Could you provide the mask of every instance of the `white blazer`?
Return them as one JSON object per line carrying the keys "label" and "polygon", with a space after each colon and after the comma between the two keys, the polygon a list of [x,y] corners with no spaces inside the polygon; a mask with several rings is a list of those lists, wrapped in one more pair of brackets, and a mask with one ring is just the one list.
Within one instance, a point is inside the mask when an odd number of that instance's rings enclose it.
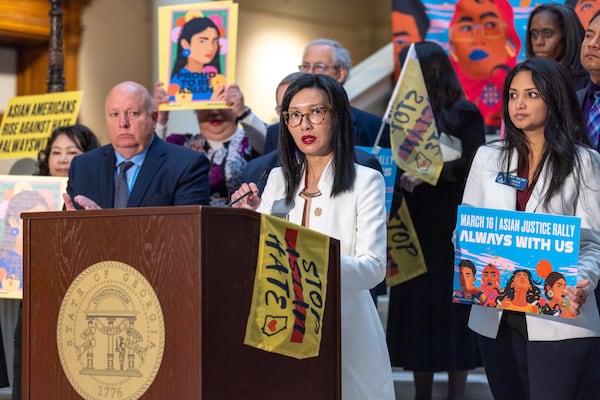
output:
{"label": "white blazer", "polygon": [[[357,174],[353,190],[330,197],[333,180],[331,161],[321,176],[318,187],[323,195],[312,198],[309,224],[311,229],[328,235],[340,241],[341,265],[342,384],[342,396],[344,400],[382,400],[395,398],[391,367],[382,324],[368,290],[385,278],[386,256],[386,230],[385,185],[382,174],[375,170],[355,164]],[[292,223],[301,224],[305,201],[299,194],[302,186],[298,189],[291,207],[285,207],[285,182],[281,168],[275,168],[270,174],[257,211],[287,217]]]}
{"label": "white blazer", "polygon": [[[578,280],[589,279],[590,283],[587,287],[588,294],[586,303],[582,306],[580,315],[573,319],[561,319],[551,316],[526,314],[527,327],[529,340],[535,341],[558,340],[575,338],[600,336],[600,319],[593,290],[597,287],[600,276],[600,155],[594,151],[579,147],[578,151],[582,164],[579,170],[582,182],[578,192],[573,174],[567,176],[560,194],[553,197],[546,208],[542,201],[547,183],[545,179],[548,165],[544,166],[524,211],[540,213],[576,216],[581,218],[581,228],[578,273]],[[503,143],[480,147],[472,163],[462,201],[466,205],[496,209],[516,210],[516,189],[510,186],[494,182],[499,172],[504,172],[501,166],[500,151]],[[468,327],[484,336],[495,338],[498,332],[502,311],[494,308],[472,306]],[[511,160],[510,171],[516,175],[518,161],[516,151]]]}

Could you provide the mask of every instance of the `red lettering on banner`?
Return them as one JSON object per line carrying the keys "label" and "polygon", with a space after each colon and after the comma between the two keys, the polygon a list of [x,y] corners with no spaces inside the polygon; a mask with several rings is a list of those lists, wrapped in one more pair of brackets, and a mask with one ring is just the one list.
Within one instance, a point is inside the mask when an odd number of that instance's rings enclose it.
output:
{"label": "red lettering on banner", "polygon": [[286,250],[290,267],[292,271],[292,275],[294,299],[293,301],[294,307],[294,316],[295,316],[292,335],[290,341],[296,343],[302,343],[305,335],[307,310],[308,306],[304,299],[302,281],[301,271],[298,264],[298,259],[299,255],[296,249],[298,230],[288,228],[285,232]]}

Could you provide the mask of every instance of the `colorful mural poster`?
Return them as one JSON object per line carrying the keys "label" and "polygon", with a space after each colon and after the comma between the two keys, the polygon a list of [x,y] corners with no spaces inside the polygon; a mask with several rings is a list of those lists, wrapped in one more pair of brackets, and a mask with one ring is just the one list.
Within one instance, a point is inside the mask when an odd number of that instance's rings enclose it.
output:
{"label": "colorful mural poster", "polygon": [[575,217],[479,208],[459,205],[456,228],[453,302],[506,309],[573,319],[564,290],[566,286],[576,286],[580,233],[580,219]]}
{"label": "colorful mural poster", "polygon": [[224,101],[224,90],[227,85],[232,84],[235,80],[238,4],[227,1],[201,3],[159,7],[158,15],[159,25],[158,30],[159,40],[159,80],[165,83],[170,97],[169,103],[160,105],[160,110],[207,109],[222,108],[227,107]]}
{"label": "colorful mural poster", "polygon": [[[537,5],[552,2],[548,0],[541,0],[534,2],[530,0],[392,0],[392,37],[394,45],[396,72],[396,78],[399,73],[397,55],[402,48],[414,42],[425,40],[437,43],[447,51],[468,99],[477,105],[481,111],[489,133],[496,133],[501,123],[501,95],[503,82],[509,70],[518,62],[525,58],[525,43],[527,24],[530,13]],[[595,6],[595,1],[583,0],[568,0],[567,4],[573,6],[585,28],[593,12],[588,11]]]}
{"label": "colorful mural poster", "polygon": [[2,237],[0,244],[0,298],[22,298],[23,282],[23,226],[20,213],[62,210],[63,205],[62,194],[66,191],[67,177],[17,176],[0,176],[0,191],[2,195],[0,206],[0,230]]}
{"label": "colorful mural poster", "polygon": [[38,95],[20,96],[11,98],[6,107],[0,127],[0,158],[23,158],[27,157],[36,158],[40,150],[44,149],[53,130],[61,126],[72,125],[76,122],[83,94],[82,90]]}

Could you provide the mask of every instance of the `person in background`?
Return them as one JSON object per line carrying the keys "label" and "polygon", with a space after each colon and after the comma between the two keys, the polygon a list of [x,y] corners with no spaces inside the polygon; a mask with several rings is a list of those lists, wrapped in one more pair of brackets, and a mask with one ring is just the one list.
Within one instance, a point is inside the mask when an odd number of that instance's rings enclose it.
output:
{"label": "person in background", "polygon": [[72,158],[100,146],[97,138],[89,128],[80,124],[74,124],[76,125],[60,127],[54,130],[51,135],[45,148],[39,152],[37,159],[37,164],[38,170],[36,175],[45,176],[58,176],[67,177]]}
{"label": "person in background", "polygon": [[[165,140],[169,143],[184,146],[198,152],[206,155],[210,163],[209,181],[210,185],[210,206],[226,206],[231,195],[239,186],[242,182],[242,175],[248,162],[262,153],[267,129],[265,124],[252,113],[249,107],[245,106],[243,95],[238,85],[234,85],[227,87],[221,100],[227,103],[230,108],[226,108],[195,111],[200,129],[200,133],[176,133],[167,135]],[[159,123],[157,129],[161,135],[165,135],[169,115],[169,111],[159,111],[158,116]],[[155,85],[155,91],[153,96],[155,104],[160,104],[166,101],[167,95],[160,82]]]}
{"label": "person in background", "polygon": [[[431,398],[434,372],[448,371],[449,379],[448,399],[463,399],[468,370],[479,366],[475,339],[467,326],[469,306],[451,303],[453,280],[454,251],[452,241],[452,236],[456,220],[457,207],[460,203],[470,163],[477,148],[485,142],[484,123],[481,114],[475,105],[467,100],[446,53],[439,45],[428,41],[415,44],[438,132],[455,145],[456,150],[452,156],[442,151],[444,162],[440,178],[435,186],[425,183],[408,172],[398,171],[403,192],[421,247],[427,269],[426,273],[401,284],[390,288],[390,302],[388,314],[387,339],[392,365],[413,371],[417,399]],[[404,63],[409,49],[405,48],[400,54],[400,64]],[[400,199],[395,199],[392,210],[400,208]]]}
{"label": "person in background", "polygon": [[381,173],[354,163],[353,134],[348,98],[343,88],[334,78],[321,74],[305,74],[291,83],[286,92],[282,104],[280,146],[281,167],[274,169],[269,176],[262,198],[258,196],[258,187],[253,183],[245,183],[231,196],[234,201],[248,191],[252,193],[233,205],[269,214],[285,214],[290,221],[340,240],[341,267],[342,383],[342,399],[347,400],[386,400],[395,398],[392,375],[382,327],[378,320],[378,315],[368,291],[385,277],[386,237],[385,182]]}
{"label": "person in background", "polygon": [[583,89],[589,81],[589,76],[581,64],[580,55],[582,42],[584,35],[584,29],[573,9],[562,4],[552,3],[538,5],[530,15],[527,26],[526,47],[526,57],[536,57],[552,59],[562,64],[571,75],[575,90]]}
{"label": "person in background", "polygon": [[[305,47],[302,62],[298,67],[300,72],[315,74],[324,74],[330,76],[343,85],[349,76],[352,67],[352,63],[349,51],[338,42],[331,39],[320,38],[312,41]],[[383,120],[379,117],[351,106],[352,125],[355,135],[355,146],[373,146]],[[279,123],[273,125],[268,131],[264,149],[264,155],[277,149],[279,127]],[[380,144],[381,147],[389,147],[389,125],[385,124]]]}
{"label": "person in background", "polygon": [[[517,65],[508,75],[503,88],[503,118],[506,129],[506,139],[479,147],[468,176],[462,203],[470,206],[560,215],[577,216],[581,222],[577,284],[565,288],[570,310],[576,317],[571,319],[484,307],[472,307],[468,326],[476,332],[485,370],[492,394],[497,399],[597,399],[597,384],[599,380],[600,316],[593,292],[600,277],[600,155],[592,149],[568,73],[560,64],[551,60],[532,58]],[[510,182],[499,183],[496,178],[500,172],[526,181],[526,187],[522,190]]]}
{"label": "person in background", "polygon": [[[255,182],[259,190],[259,195],[262,194],[268,175],[274,167],[280,166],[278,158],[278,150],[273,151],[251,160],[246,167],[242,176],[242,182]],[[295,80],[306,73],[301,72],[294,72],[283,78],[276,88],[276,106],[275,110],[279,116],[284,95],[289,85]],[[382,169],[377,158],[359,149],[355,149],[356,163],[367,166],[382,172]],[[279,123],[271,125],[267,129],[267,135],[278,135]],[[276,131],[272,133],[274,128]]]}
{"label": "person in background", "polygon": [[[66,210],[123,207],[137,207],[183,205],[207,205],[209,201],[209,190],[208,179],[209,163],[205,156],[196,152],[164,142],[154,132],[157,117],[152,97],[146,88],[136,82],[126,81],[118,84],[110,90],[105,102],[105,116],[108,130],[109,144],[76,157],[71,162],[67,191],[64,197]],[[117,200],[123,200],[125,204],[115,202],[115,193],[122,193],[122,182],[126,185],[123,199],[120,195]]]}

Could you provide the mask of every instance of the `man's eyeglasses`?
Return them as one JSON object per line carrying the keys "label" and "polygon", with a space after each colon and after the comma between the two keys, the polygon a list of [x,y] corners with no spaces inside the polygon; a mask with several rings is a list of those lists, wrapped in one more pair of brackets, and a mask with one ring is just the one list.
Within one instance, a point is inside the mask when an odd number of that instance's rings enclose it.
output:
{"label": "man's eyeglasses", "polygon": [[322,63],[316,63],[311,65],[310,63],[304,63],[298,66],[300,72],[312,73],[319,74],[325,73],[328,69],[332,68],[335,69],[339,69],[341,65],[326,65]]}
{"label": "man's eyeglasses", "polygon": [[321,106],[319,107],[314,107],[309,111],[305,113],[298,111],[283,111],[284,119],[288,126],[293,128],[299,126],[302,122],[303,117],[306,116],[310,122],[315,125],[321,125],[325,120],[327,112],[331,112],[333,110],[329,107],[325,106]]}

